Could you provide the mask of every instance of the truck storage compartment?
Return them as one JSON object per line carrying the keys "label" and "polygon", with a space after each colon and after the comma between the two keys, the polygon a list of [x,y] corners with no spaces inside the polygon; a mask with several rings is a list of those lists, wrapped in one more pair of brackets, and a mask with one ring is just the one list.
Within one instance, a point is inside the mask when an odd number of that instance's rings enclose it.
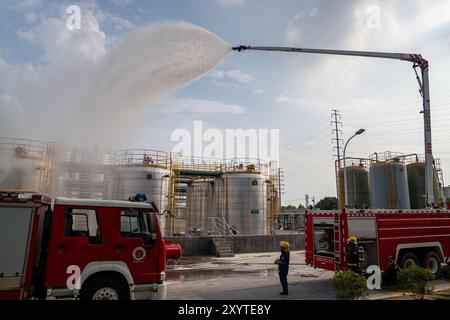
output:
{"label": "truck storage compartment", "polygon": [[32,224],[33,212],[34,208],[26,207],[14,207],[0,206],[0,291],[14,290],[21,288],[25,271],[29,241]]}

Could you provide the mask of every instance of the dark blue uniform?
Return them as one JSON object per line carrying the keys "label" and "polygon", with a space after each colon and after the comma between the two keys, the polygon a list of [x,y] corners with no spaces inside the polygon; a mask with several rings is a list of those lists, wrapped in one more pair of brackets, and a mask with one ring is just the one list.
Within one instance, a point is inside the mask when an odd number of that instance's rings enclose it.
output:
{"label": "dark blue uniform", "polygon": [[280,281],[283,291],[282,293],[287,294],[288,294],[288,286],[287,277],[289,269],[289,265],[290,255],[289,251],[283,251],[282,249],[281,254],[279,260],[280,260],[280,264],[278,264],[279,270],[279,275]]}

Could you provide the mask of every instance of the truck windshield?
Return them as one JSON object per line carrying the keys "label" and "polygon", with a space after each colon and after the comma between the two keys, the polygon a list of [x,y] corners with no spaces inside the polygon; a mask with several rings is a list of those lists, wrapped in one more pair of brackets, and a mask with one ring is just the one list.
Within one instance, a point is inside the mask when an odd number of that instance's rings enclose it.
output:
{"label": "truck windshield", "polygon": [[120,224],[121,230],[121,235],[124,237],[144,237],[155,233],[154,213],[149,211],[138,211],[133,209],[129,209],[121,212]]}

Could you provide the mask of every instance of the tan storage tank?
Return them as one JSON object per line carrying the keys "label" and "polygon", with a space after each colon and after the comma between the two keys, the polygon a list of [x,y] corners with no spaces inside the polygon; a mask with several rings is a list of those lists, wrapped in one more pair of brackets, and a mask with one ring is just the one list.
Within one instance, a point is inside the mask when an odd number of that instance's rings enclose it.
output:
{"label": "tan storage tank", "polygon": [[[409,190],[411,209],[420,209],[426,207],[425,202],[425,162],[415,162],[407,165],[407,171]],[[437,174],[436,170],[433,166],[433,187],[435,203],[441,203],[443,200],[441,196],[439,180]]]}
{"label": "tan storage tank", "polygon": [[[347,167],[346,166],[347,182],[347,189],[348,199],[347,203],[351,208],[355,208],[362,209],[370,207],[369,172],[365,166],[361,165],[352,165]],[[342,167],[339,171],[339,180],[340,208],[344,208],[345,202],[344,175],[344,170]]]}

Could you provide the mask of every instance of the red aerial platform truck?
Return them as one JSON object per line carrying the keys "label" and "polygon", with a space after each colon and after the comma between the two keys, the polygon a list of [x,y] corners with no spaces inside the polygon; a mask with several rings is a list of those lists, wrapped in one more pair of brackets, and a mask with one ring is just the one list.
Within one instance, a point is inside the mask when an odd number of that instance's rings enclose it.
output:
{"label": "red aerial platform truck", "polygon": [[[177,244],[166,245],[160,230],[157,217],[157,209],[148,203],[131,201],[56,198],[52,207],[51,199],[42,194],[22,192],[0,191],[0,299],[37,299],[76,298],[90,300],[164,299],[166,292],[165,276],[166,258],[180,258],[182,248]],[[169,257],[166,253],[169,245]]]}
{"label": "red aerial platform truck", "polygon": [[312,266],[329,270],[346,270],[348,266],[347,255],[347,240],[349,236],[356,236],[358,240],[358,245],[363,247],[364,251],[363,259],[361,259],[361,268],[364,272],[368,266],[373,265],[379,266],[382,272],[389,268],[388,260],[391,256],[401,269],[417,265],[429,268],[435,275],[440,272],[442,263],[450,263],[450,210],[443,208],[437,209],[393,210],[375,209],[307,210],[305,214],[305,257],[306,263]]}

